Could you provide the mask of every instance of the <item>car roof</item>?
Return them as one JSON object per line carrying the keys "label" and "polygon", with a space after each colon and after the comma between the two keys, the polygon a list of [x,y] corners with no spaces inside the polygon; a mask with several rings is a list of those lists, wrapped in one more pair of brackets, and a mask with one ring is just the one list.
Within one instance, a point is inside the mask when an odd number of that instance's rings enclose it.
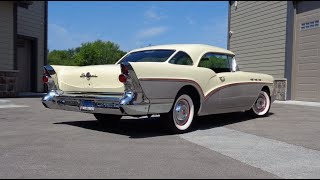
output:
{"label": "car roof", "polygon": [[200,56],[207,52],[211,52],[215,53],[231,55],[233,56],[236,55],[232,52],[228,50],[221,48],[209,45],[201,44],[168,44],[166,45],[159,45],[146,47],[133,50],[128,53],[134,52],[148,50],[154,50],[158,49],[169,50],[183,51],[190,55],[196,65],[198,63]]}

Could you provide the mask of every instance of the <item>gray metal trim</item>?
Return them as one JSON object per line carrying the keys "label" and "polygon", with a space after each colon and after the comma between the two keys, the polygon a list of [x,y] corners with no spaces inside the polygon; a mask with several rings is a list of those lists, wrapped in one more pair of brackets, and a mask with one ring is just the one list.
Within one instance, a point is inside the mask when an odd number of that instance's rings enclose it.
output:
{"label": "gray metal trim", "polygon": [[230,50],[230,33],[229,35],[230,30],[230,26],[231,12],[231,1],[229,1],[228,6],[228,23],[227,38],[227,50]]}
{"label": "gray metal trim", "polygon": [[291,99],[292,99],[292,71],[293,67],[292,64],[293,60],[293,56],[294,30],[294,16],[295,16],[293,3],[289,1],[287,3],[287,12],[286,35],[285,54],[285,71],[284,75],[287,80],[287,91],[286,100]]}
{"label": "gray metal trim", "polygon": [[[134,99],[133,93],[126,92],[124,96],[115,96],[81,95],[83,96],[75,95],[70,95],[60,94],[56,91],[51,91],[42,98],[42,102],[45,107],[51,109],[55,109],[71,111],[89,113],[111,114],[120,115],[147,115],[148,113],[150,104],[143,102],[137,103],[133,103]],[[95,107],[94,111],[86,111],[80,110],[80,100],[90,100],[94,102]]]}

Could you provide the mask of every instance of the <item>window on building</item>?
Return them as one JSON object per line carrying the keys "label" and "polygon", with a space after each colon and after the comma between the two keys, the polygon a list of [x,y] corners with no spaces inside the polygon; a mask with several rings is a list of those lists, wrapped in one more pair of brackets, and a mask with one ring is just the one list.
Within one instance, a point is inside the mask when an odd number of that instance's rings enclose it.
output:
{"label": "window on building", "polygon": [[228,57],[229,56],[222,54],[208,53],[204,55],[200,60],[198,67],[203,67],[208,68],[216,72],[216,73],[225,72],[230,72],[231,70],[232,58]]}
{"label": "window on building", "polygon": [[187,53],[180,51],[178,53],[174,55],[174,57],[168,62],[172,64],[185,65],[193,65],[193,62],[191,58]]}
{"label": "window on building", "polygon": [[319,26],[319,20],[314,21],[310,22],[302,23],[300,27],[301,30],[305,30],[309,29],[318,28]]}

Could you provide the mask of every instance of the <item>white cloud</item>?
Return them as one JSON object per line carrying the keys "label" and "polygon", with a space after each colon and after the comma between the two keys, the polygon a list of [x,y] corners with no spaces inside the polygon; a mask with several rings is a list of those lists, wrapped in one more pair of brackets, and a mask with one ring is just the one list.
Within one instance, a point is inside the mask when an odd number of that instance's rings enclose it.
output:
{"label": "white cloud", "polygon": [[152,6],[152,7],[145,11],[144,15],[146,19],[153,20],[160,20],[167,17],[168,16],[158,13],[157,8],[158,10],[158,8],[154,6]]}
{"label": "white cloud", "polygon": [[142,30],[138,33],[137,37],[141,39],[149,38],[152,37],[157,36],[164,33],[168,30],[168,27],[162,26],[158,27],[154,27]]}

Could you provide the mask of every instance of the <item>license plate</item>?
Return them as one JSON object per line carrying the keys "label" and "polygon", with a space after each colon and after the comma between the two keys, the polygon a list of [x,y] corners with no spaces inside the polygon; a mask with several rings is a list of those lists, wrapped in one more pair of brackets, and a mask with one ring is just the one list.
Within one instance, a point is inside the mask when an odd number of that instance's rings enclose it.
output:
{"label": "license plate", "polygon": [[87,111],[94,111],[95,106],[94,108],[94,103],[95,102],[91,101],[84,100],[80,102],[80,108],[79,106],[80,110]]}

